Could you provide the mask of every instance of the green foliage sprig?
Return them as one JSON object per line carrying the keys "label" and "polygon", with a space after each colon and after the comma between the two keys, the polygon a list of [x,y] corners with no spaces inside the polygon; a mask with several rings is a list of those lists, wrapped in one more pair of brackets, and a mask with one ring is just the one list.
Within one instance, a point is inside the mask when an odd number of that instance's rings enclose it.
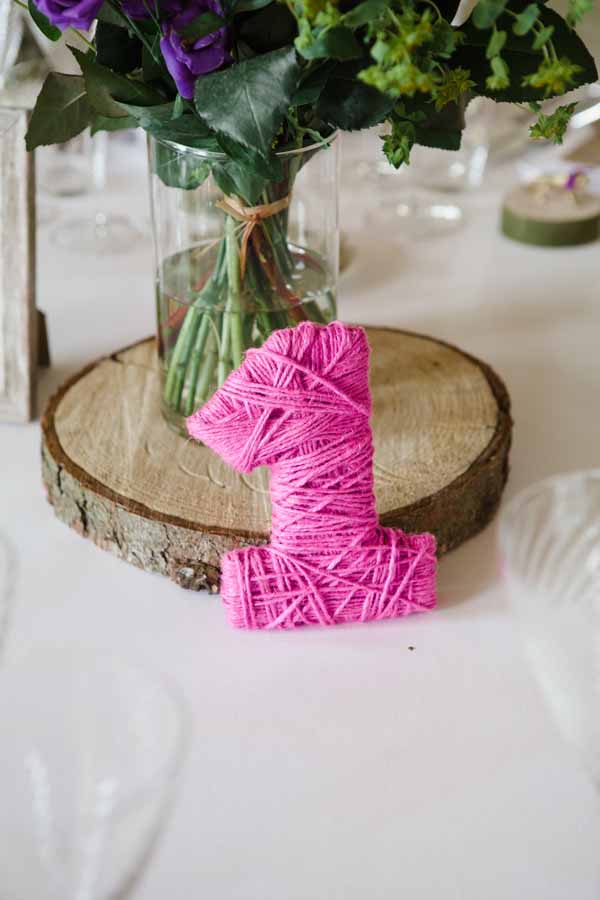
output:
{"label": "green foliage sprig", "polygon": [[[593,59],[573,28],[590,8],[593,0],[571,0],[566,20],[539,0],[479,0],[468,21],[459,27],[451,26],[458,0],[221,0],[222,14],[207,9],[185,25],[178,38],[189,42],[226,28],[228,57],[219,70],[197,77],[193,99],[181,97],[160,49],[164,30],[160,0],[146,18],[131,19],[120,0],[105,0],[100,9],[98,26],[89,50],[75,53],[83,74],[77,76],[50,75],[38,99],[28,136],[28,147],[68,139],[86,127],[116,129],[138,125],[155,136],[222,153],[237,171],[245,172],[259,192],[260,181],[277,175],[276,151],[326,139],[334,129],[357,130],[387,121],[389,127],[382,149],[394,167],[408,163],[413,144],[457,149],[464,124],[464,107],[472,96],[483,95],[499,101],[537,103],[598,78]],[[575,104],[567,104],[551,115],[541,114],[531,131],[532,137],[561,141]],[[54,39],[55,27],[33,5],[34,21]]]}

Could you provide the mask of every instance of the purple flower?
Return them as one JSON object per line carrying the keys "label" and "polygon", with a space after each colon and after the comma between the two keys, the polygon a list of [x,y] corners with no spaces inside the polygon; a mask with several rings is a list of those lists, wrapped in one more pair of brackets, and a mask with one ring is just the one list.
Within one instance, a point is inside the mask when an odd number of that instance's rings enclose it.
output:
{"label": "purple flower", "polygon": [[154,0],[123,0],[121,6],[124,13],[133,19],[140,19],[149,18],[155,6]]}
{"label": "purple flower", "polygon": [[169,71],[175,82],[182,97],[192,99],[194,95],[194,88],[197,77],[217,69],[223,64],[228,57],[226,46],[227,34],[225,26],[195,41],[184,38],[178,33],[203,13],[210,11],[222,17],[223,12],[218,0],[192,0],[185,3],[169,2],[170,7],[180,6],[178,12],[163,27],[163,37],[160,43],[162,53]]}
{"label": "purple flower", "polygon": [[62,29],[72,27],[88,31],[95,20],[104,0],[36,0],[36,5],[40,12],[44,14],[52,24]]}

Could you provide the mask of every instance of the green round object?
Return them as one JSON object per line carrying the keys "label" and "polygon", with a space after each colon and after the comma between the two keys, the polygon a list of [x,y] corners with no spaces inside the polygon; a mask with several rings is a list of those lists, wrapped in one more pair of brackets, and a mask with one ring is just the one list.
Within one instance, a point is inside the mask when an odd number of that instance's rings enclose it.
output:
{"label": "green round object", "polygon": [[600,232],[600,198],[590,194],[580,195],[576,203],[565,191],[563,196],[557,192],[548,202],[536,197],[528,186],[519,186],[509,193],[502,208],[501,230],[508,237],[519,242],[537,246],[564,247],[584,244],[597,240]]}

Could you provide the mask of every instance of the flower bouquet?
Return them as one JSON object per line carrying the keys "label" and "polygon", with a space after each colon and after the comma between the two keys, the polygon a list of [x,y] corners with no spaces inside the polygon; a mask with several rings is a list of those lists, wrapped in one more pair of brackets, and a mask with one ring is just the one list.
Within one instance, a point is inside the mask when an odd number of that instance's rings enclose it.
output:
{"label": "flower bouquet", "polygon": [[[541,102],[598,78],[593,59],[573,28],[592,0],[571,0],[566,20],[543,3],[524,0],[463,0],[458,18],[456,0],[29,0],[29,13],[46,36],[55,41],[67,26],[87,32],[88,52],[73,49],[82,75],[49,74],[30,120],[28,147],[68,140],[86,128],[114,130],[140,126],[150,135],[152,176],[183,197],[204,193],[219,221],[216,232],[165,262],[177,275],[179,308],[175,308],[159,274],[159,302],[163,324],[159,344],[163,360],[163,407],[175,417],[190,414],[240,363],[245,349],[263,342],[273,330],[307,320],[325,322],[335,315],[335,270],[335,257],[327,264],[290,239],[290,207],[301,172],[329,153],[336,131],[365,129],[384,123],[382,150],[395,168],[409,162],[412,145],[459,149],[465,104],[475,95],[528,104],[540,114],[531,136],[561,142],[575,104],[568,103],[545,115]],[[180,199],[176,208],[185,212],[186,203]]]}

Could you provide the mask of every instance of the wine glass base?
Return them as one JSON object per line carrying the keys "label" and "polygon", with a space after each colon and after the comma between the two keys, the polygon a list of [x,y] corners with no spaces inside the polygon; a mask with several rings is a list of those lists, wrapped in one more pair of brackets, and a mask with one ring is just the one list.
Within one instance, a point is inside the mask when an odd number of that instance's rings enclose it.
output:
{"label": "wine glass base", "polygon": [[95,255],[104,253],[111,254],[120,254],[127,253],[142,237],[141,233],[127,217],[116,215],[108,215],[98,212],[95,216],[75,218],[70,219],[54,228],[50,236],[53,244],[64,249],[72,250],[86,254]]}

